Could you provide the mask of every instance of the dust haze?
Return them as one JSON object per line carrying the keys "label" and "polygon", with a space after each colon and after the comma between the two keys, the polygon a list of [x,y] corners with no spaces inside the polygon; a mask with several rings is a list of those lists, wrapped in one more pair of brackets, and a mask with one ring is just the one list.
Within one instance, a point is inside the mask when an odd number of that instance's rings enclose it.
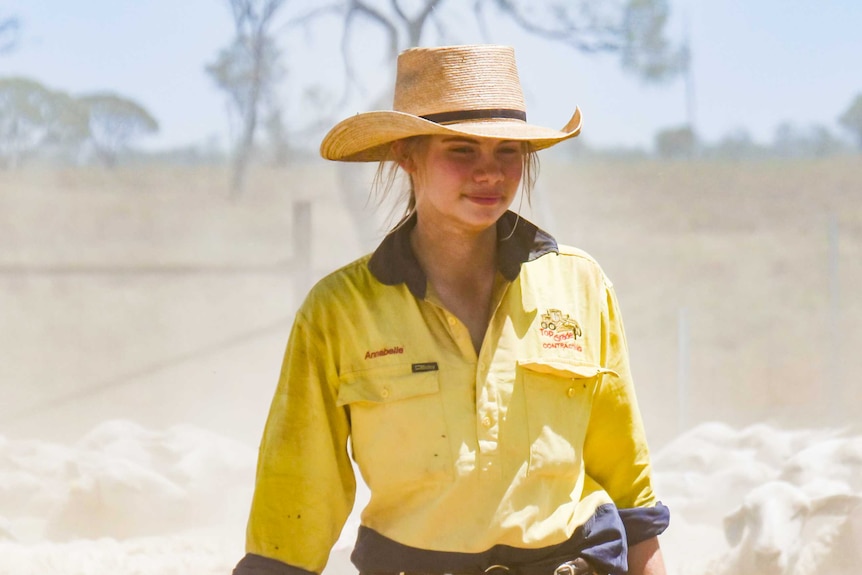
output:
{"label": "dust haze", "polygon": [[[17,573],[94,573],[111,564],[114,573],[228,572],[240,557],[255,456],[294,312],[308,283],[372,250],[384,231],[386,210],[365,203],[372,170],[359,168],[346,172],[310,159],[277,168],[253,167],[245,193],[231,200],[226,192],[227,170],[219,166],[28,167],[0,173],[0,392],[0,565]],[[707,572],[709,557],[744,553],[726,542],[721,523],[755,487],[777,480],[797,481],[788,466],[794,453],[842,438],[853,446],[862,391],[862,297],[858,288],[862,274],[862,165],[856,156],[745,161],[582,158],[573,153],[546,156],[532,203],[520,202],[522,213],[566,243],[588,250],[603,265],[620,298],[638,395],[653,451],[659,496],[671,506],[673,520],[663,542],[672,574]],[[348,558],[353,516],[327,570],[331,573],[353,573]],[[308,238],[298,241],[294,212],[302,205],[311,206]],[[832,459],[831,480],[859,463],[852,451]],[[310,250],[311,270],[298,278],[299,249]],[[706,492],[707,478],[716,471],[734,477]],[[184,519],[153,510],[185,510]],[[837,496],[847,489],[834,483],[827,491]],[[858,497],[860,485],[845,484]]]}

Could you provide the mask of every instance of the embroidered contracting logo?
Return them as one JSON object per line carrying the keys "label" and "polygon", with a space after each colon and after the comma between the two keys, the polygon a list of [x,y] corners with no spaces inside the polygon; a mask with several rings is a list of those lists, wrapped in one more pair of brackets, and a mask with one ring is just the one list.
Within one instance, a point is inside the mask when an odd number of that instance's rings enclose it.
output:
{"label": "embroidered contracting logo", "polygon": [[561,310],[552,308],[542,315],[540,319],[540,332],[542,339],[542,346],[546,349],[573,349],[580,352],[584,350],[577,341],[582,335],[582,331],[580,326],[576,320],[567,314],[564,315]]}
{"label": "embroidered contracting logo", "polygon": [[405,349],[401,346],[396,346],[391,348],[385,348],[375,351],[366,351],[365,358],[366,360],[380,357],[393,354],[403,354]]}

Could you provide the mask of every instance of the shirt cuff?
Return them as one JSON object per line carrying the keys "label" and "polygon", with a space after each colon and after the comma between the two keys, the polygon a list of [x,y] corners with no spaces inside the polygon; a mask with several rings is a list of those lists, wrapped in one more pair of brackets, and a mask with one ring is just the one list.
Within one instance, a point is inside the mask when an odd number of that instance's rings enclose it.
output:
{"label": "shirt cuff", "polygon": [[254,554],[248,553],[241,559],[232,572],[233,575],[317,575],[310,571],[287,564],[277,560]]}
{"label": "shirt cuff", "polygon": [[670,509],[659,501],[654,507],[619,509],[619,514],[625,527],[627,544],[631,546],[661,534],[668,527],[670,519]]}

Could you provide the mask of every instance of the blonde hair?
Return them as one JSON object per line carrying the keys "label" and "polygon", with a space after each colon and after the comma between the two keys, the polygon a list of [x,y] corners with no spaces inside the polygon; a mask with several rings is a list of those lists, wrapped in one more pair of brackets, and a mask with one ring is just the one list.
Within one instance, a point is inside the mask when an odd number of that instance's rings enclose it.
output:
{"label": "blonde hair", "polygon": [[[382,206],[391,196],[400,172],[406,178],[408,183],[399,191],[399,199],[388,218],[389,222],[396,221],[390,228],[389,233],[399,228],[415,213],[416,201],[412,178],[400,169],[399,159],[403,159],[423,150],[427,145],[429,136],[419,135],[400,140],[401,144],[400,157],[396,157],[396,142],[389,143],[385,158],[379,162],[371,186],[370,197],[374,198],[378,206]],[[538,152],[532,148],[529,142],[522,142],[522,174],[520,184],[521,198],[527,197],[528,205],[531,205],[531,196],[539,171],[539,163]]]}

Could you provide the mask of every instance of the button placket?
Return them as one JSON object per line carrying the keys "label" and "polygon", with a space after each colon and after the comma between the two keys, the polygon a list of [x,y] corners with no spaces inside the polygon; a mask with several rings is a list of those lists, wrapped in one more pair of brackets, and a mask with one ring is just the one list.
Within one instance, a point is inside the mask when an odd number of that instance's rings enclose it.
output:
{"label": "button placket", "polygon": [[442,305],[436,304],[442,315],[449,332],[450,336],[464,356],[465,358],[469,358],[474,352],[471,337],[465,325],[453,314],[447,310]]}
{"label": "button placket", "polygon": [[497,453],[498,443],[498,430],[499,417],[496,394],[492,383],[488,382],[484,373],[477,372],[477,384],[476,427],[479,440],[480,452],[485,457],[492,456]]}

